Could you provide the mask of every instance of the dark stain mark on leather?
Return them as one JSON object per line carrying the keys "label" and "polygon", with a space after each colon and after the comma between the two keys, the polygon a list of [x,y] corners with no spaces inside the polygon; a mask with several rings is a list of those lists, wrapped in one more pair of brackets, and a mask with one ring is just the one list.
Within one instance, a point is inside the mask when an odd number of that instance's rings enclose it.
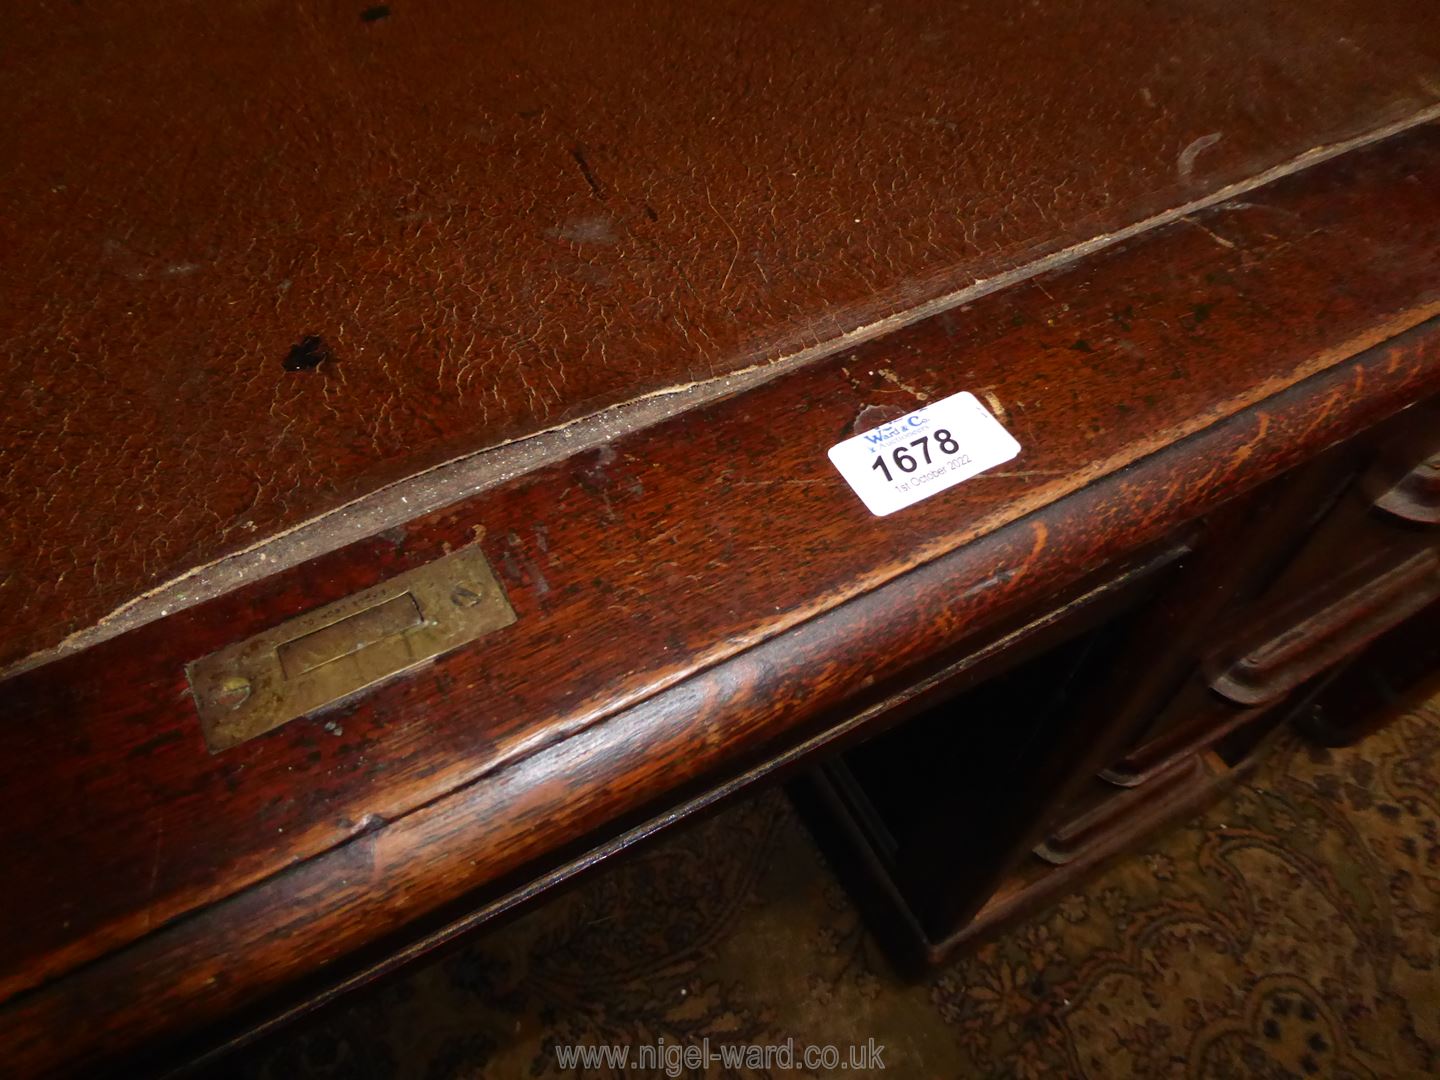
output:
{"label": "dark stain mark on leather", "polygon": [[646,216],[650,221],[654,222],[658,221],[658,214],[650,204],[647,203],[643,204],[643,209]]}
{"label": "dark stain mark on leather", "polygon": [[293,372],[313,370],[326,361],[333,361],[333,355],[320,335],[307,335],[291,348],[282,362],[284,370]]}
{"label": "dark stain mark on leather", "polygon": [[1091,353],[1095,351],[1093,347],[1086,339],[1078,339],[1070,346],[1073,350],[1084,353]]}
{"label": "dark stain mark on leather", "polygon": [[570,152],[595,197],[601,201],[605,201],[607,197],[604,187],[587,161],[583,146],[575,145]]}
{"label": "dark stain mark on leather", "polygon": [[391,10],[389,6],[384,4],[380,4],[367,7],[360,13],[360,17],[363,22],[370,23],[385,19],[391,15]]}

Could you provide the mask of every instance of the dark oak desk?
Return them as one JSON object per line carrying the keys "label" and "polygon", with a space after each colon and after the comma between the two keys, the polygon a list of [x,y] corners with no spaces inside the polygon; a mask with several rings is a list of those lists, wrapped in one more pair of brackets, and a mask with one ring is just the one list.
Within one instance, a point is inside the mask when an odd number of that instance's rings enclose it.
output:
{"label": "dark oak desk", "polygon": [[[1342,691],[1353,658],[1378,647],[1409,675],[1425,671],[1436,618],[1436,395],[1440,395],[1440,22],[1414,5],[1333,1],[1278,12],[1162,13],[1140,3],[1057,15],[843,5],[805,14],[698,6],[584,13],[417,4],[371,19],[341,7],[40,11],[19,20],[5,81],[26,153],[4,160],[5,386],[0,842],[10,883],[0,941],[0,1058],[16,1073],[78,1070],[102,1061],[181,1062],[415,956],[663,826],[766,777],[789,776],[899,955],[932,960],[1016,913],[1234,774],[1268,726]],[[1015,459],[885,518],[869,514],[825,456],[836,442],[964,390],[976,394],[1023,446]],[[314,672],[379,670],[428,633],[437,655],[364,688]],[[203,665],[253,639],[255,670]],[[478,620],[448,639],[434,612],[446,603]],[[258,722],[225,727],[271,692],[289,697]]]}

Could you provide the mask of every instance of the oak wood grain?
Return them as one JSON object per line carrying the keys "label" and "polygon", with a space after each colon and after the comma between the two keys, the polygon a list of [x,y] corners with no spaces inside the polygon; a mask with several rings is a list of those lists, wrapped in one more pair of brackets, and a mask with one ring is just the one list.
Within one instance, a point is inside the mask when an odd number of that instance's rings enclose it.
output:
{"label": "oak wood grain", "polygon": [[[1424,129],[1336,160],[1068,267],[572,459],[0,684],[0,854],[16,882],[0,952],[0,1047],[25,1068],[119,1052],[157,1035],[211,1022],[462,896],[533,866],[625,817],[661,808],[689,785],[719,785],[770,763],[967,636],[1440,388],[1440,284],[1432,270],[1439,239],[1440,130]],[[516,624],[325,715],[300,720],[220,755],[206,753],[184,678],[184,664],[221,646],[476,541],[498,570],[518,617]],[[967,388],[987,400],[1025,448],[1017,460],[888,519],[871,518],[823,457],[871,409],[906,409]],[[64,1039],[62,1019],[86,1015],[89,1045]]]}

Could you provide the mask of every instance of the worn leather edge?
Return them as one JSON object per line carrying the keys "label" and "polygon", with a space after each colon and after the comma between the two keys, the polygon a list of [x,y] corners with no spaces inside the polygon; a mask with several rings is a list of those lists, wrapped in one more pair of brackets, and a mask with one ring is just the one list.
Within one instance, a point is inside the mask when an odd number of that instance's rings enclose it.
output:
{"label": "worn leather edge", "polygon": [[0,669],[0,681],[84,649],[176,611],[187,608],[410,519],[480,493],[496,485],[671,417],[754,387],[819,360],[1070,263],[1346,153],[1440,119],[1440,104],[1356,137],[1315,148],[1239,182],[1112,232],[1104,233],[806,349],[715,378],[666,388],[527,436],[457,457],[350,501],[231,554],[196,567],[133,598],[88,627]]}

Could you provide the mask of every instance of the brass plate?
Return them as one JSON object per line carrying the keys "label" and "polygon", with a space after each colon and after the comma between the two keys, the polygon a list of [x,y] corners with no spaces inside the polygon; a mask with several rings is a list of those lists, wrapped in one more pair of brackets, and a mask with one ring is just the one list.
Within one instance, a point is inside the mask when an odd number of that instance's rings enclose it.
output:
{"label": "brass plate", "polygon": [[514,622],[516,616],[480,548],[471,546],[191,662],[186,669],[206,742],[212,753],[225,750],[346,697]]}

